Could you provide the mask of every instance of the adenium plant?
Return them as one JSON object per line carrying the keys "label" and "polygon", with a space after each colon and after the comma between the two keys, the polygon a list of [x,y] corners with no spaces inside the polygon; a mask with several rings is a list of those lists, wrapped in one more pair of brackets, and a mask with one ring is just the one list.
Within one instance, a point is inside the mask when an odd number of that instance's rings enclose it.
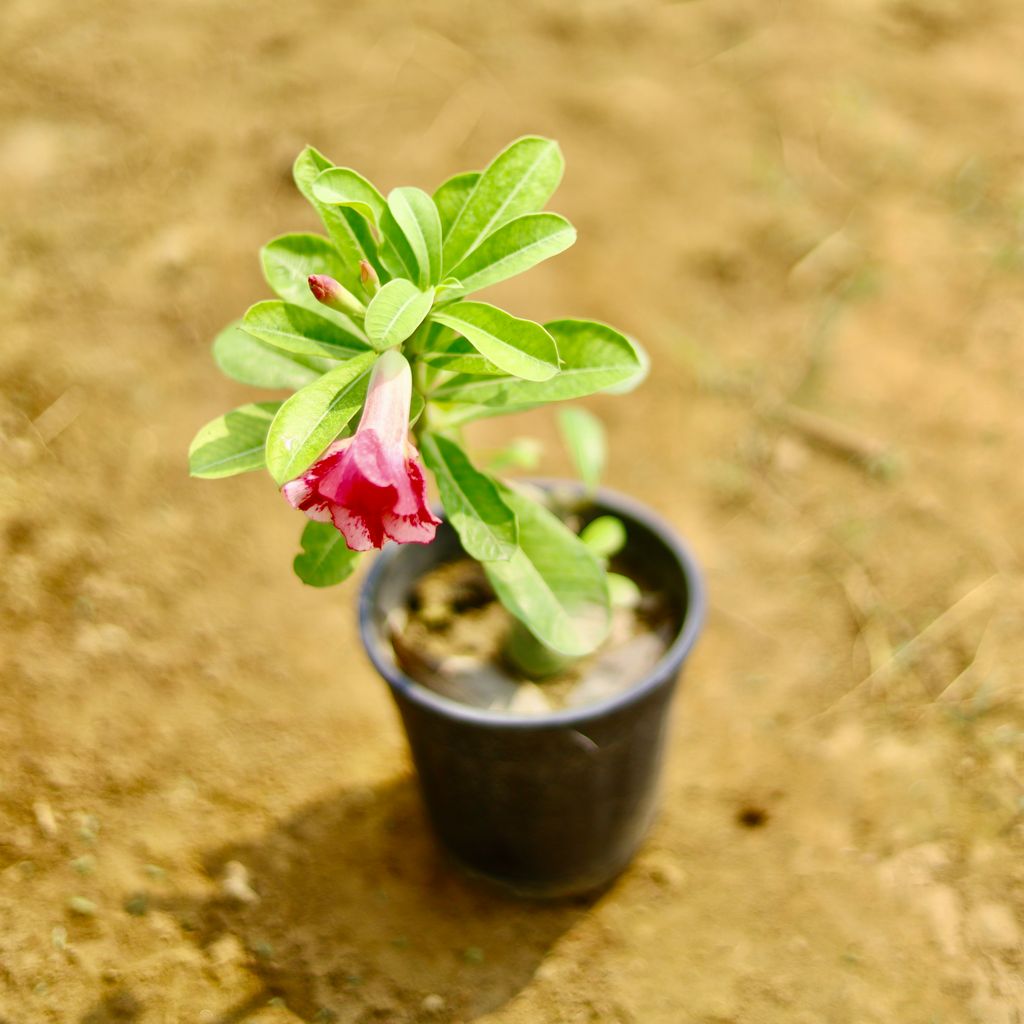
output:
{"label": "adenium plant", "polygon": [[[427,502],[426,475],[433,475],[444,511],[469,556],[481,562],[497,595],[531,641],[555,661],[585,655],[601,644],[609,629],[611,592],[623,583],[604,564],[616,545],[614,525],[600,523],[581,539],[534,497],[474,465],[464,446],[463,427],[472,421],[607,391],[627,390],[642,378],[647,361],[634,341],[604,323],[566,318],[542,325],[468,296],[531,268],[573,244],[576,232],[563,216],[542,210],[563,176],[563,156],[554,140],[525,136],[503,149],[484,171],[457,174],[430,195],[415,187],[394,188],[386,198],[356,170],[336,166],[310,146],[294,162],[294,182],[322,220],[326,234],[296,233],[276,238],[261,250],[263,272],[277,299],[258,302],[214,340],[213,357],[226,376],[255,387],[294,392],[288,399],[246,404],[202,427],[190,447],[190,472],[196,477],[217,478],[266,467],[286,500],[308,517],[294,565],[298,577],[315,587],[336,584],[350,576],[361,552],[395,543],[430,543],[439,522]],[[562,425],[586,479],[599,471],[600,430],[583,410],[567,410]]]}

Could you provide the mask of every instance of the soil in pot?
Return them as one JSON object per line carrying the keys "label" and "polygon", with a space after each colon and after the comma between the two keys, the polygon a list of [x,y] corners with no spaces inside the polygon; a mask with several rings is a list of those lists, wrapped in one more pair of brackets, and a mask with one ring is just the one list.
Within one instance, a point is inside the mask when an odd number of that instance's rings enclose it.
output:
{"label": "soil in pot", "polygon": [[625,691],[645,677],[663,656],[680,629],[680,611],[666,593],[650,583],[638,567],[629,563],[628,552],[613,561],[612,570],[635,581],[640,597],[628,607],[614,607],[609,638],[594,654],[571,664],[567,669],[538,681],[521,674],[504,656],[505,643],[516,622],[497,599],[480,565],[465,557],[440,564],[423,575],[412,590],[407,606],[393,611],[387,620],[390,638],[402,670],[423,685],[451,699],[477,707],[523,715],[544,715],[561,709],[585,707]]}

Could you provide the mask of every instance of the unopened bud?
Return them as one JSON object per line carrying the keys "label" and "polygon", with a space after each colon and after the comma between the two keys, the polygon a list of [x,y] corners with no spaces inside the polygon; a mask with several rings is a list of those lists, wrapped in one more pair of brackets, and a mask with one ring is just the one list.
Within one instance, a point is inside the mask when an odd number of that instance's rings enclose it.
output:
{"label": "unopened bud", "polygon": [[321,303],[331,308],[347,314],[355,314],[361,316],[365,313],[365,308],[362,303],[336,280],[328,275],[309,275],[308,280],[309,288],[316,299]]}
{"label": "unopened bud", "polygon": [[361,283],[368,294],[373,295],[379,290],[380,284],[379,276],[374,268],[368,260],[364,259],[359,262]]}

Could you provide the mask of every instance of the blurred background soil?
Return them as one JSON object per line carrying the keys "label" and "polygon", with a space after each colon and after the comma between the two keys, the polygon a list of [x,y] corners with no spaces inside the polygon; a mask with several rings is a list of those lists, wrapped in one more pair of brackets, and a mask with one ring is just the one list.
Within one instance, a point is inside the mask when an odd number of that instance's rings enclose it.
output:
{"label": "blurred background soil", "polygon": [[[4,0],[0,14],[0,380],[0,673],[0,1019],[4,1022],[476,1022],[1019,1024],[1024,1018],[1024,719],[1020,684],[1024,657],[1024,12],[1017,0],[755,0],[388,3]],[[184,452],[197,427],[254,394],[216,374],[207,349],[217,329],[264,296],[256,249],[273,235],[316,225],[288,178],[291,160],[307,141],[387,188],[412,182],[430,188],[529,131],[560,139],[569,170],[553,205],[580,228],[576,247],[497,295],[523,316],[605,318],[647,343],[655,369],[637,396],[588,402],[611,428],[610,484],[656,507],[690,539],[707,569],[713,611],[677,704],[662,818],[633,868],[595,901],[539,907],[508,902],[462,879],[436,852],[422,822],[396,717],[354,634],[354,584],[325,593],[302,588],[289,567],[302,524],[262,474],[212,484],[187,478]],[[528,430],[548,438],[547,472],[566,472],[547,413],[488,423],[473,435],[482,448]]]}

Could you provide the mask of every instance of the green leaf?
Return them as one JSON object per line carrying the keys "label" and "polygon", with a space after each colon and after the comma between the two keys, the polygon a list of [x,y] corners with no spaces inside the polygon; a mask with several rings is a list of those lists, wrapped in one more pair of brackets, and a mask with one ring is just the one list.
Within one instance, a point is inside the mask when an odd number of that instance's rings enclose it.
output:
{"label": "green leaf", "polygon": [[408,280],[396,279],[384,285],[371,301],[367,309],[364,322],[367,335],[374,346],[381,350],[400,344],[412,334],[430,311],[434,293],[432,288],[422,291]]}
{"label": "green leaf", "polygon": [[349,549],[342,534],[330,522],[309,521],[304,528],[301,538],[302,553],[296,556],[293,563],[294,572],[305,584],[316,587],[326,587],[341,583],[351,575],[357,563],[360,554]]}
{"label": "green leaf", "polygon": [[[432,366],[429,362],[423,363],[421,359],[431,354],[444,352],[454,345],[461,345],[466,347],[462,351],[475,353],[471,345],[449,328],[428,317],[427,326],[422,335],[422,352],[420,364],[422,368],[418,386],[426,392],[433,388],[438,374],[443,371]],[[435,309],[436,307],[436,292],[435,294]]]}
{"label": "green leaf", "polygon": [[[408,279],[417,277],[416,272],[409,269],[406,264],[405,259],[412,260],[411,253],[407,250],[407,246],[403,246],[406,250],[404,259],[396,249],[390,238],[385,235],[382,239],[378,251],[380,261],[385,268],[390,279],[404,278]],[[385,220],[390,216],[385,212]],[[394,229],[397,233],[397,225]]]}
{"label": "green leaf", "polygon": [[419,267],[415,255],[409,243],[389,210],[385,210],[382,220],[383,239],[379,251],[381,259],[393,278],[404,278],[415,284],[420,280]]}
{"label": "green leaf", "polygon": [[470,345],[450,328],[431,320],[426,333],[424,348],[427,352],[446,350],[454,345],[467,346],[466,351],[472,350]]}
{"label": "green leaf", "polygon": [[606,456],[606,443],[604,429],[600,421],[592,414],[582,408],[571,408],[560,411],[560,424],[564,440],[581,479],[589,488],[594,489],[598,486],[604,467]]}
{"label": "green leaf", "polygon": [[482,174],[451,227],[445,240],[443,264],[446,272],[460,263],[469,252],[501,225],[524,213],[535,212],[543,207],[560,182],[564,167],[562,155],[555,141],[538,137],[524,137],[514,142],[497,156]]}
{"label": "green leaf", "polygon": [[281,402],[264,402],[245,405],[211,421],[199,430],[189,447],[189,471],[192,476],[209,479],[221,478],[262,468],[264,464],[264,446],[271,423],[282,404]]}
{"label": "green leaf", "polygon": [[312,356],[284,352],[254,337],[241,328],[240,321],[221,331],[213,342],[213,358],[223,373],[233,379],[254,387],[298,389],[314,380],[334,365],[333,361]]}
{"label": "green leaf", "polygon": [[598,558],[609,559],[618,553],[625,547],[627,540],[627,533],[624,524],[616,517],[607,515],[598,517],[590,522],[580,533],[580,539]]}
{"label": "green leaf", "polygon": [[246,311],[241,322],[242,331],[285,352],[300,356],[324,357],[336,360],[345,360],[368,351],[367,342],[334,321],[297,305],[277,300],[267,300],[255,304]]}
{"label": "green leaf", "polygon": [[639,586],[630,578],[620,574],[609,572],[607,578],[611,603],[614,608],[635,608],[642,602],[643,596]]}
{"label": "green leaf", "polygon": [[458,337],[442,350],[425,352],[420,358],[420,362],[424,363],[434,370],[474,375],[503,376],[505,372],[478,352],[464,337]]}
{"label": "green leaf", "polygon": [[522,437],[514,439],[505,446],[492,454],[488,460],[487,469],[493,472],[499,472],[509,469],[515,469],[527,471],[536,469],[539,464],[543,450],[543,444],[538,439],[531,437]]}
{"label": "green leaf", "polygon": [[453,277],[446,277],[435,290],[435,306],[439,307],[457,300],[465,294],[465,289],[460,281]]}
{"label": "green leaf", "polygon": [[425,409],[425,401],[422,395],[417,391],[413,389],[410,405],[410,425],[414,426]]}
{"label": "green leaf", "polygon": [[512,277],[563,251],[572,245],[576,238],[576,231],[565,218],[553,213],[537,213],[520,216],[506,223],[491,234],[451,271],[467,293],[489,286]]}
{"label": "green leaf", "polygon": [[459,375],[442,384],[431,397],[435,402],[464,404],[481,407],[462,417],[453,416],[450,422],[464,422],[471,418],[530,408],[550,402],[578,398],[639,380],[645,367],[633,343],[613,328],[593,321],[561,320],[546,324],[545,328],[556,341],[562,366],[558,374],[547,381],[538,383],[520,380],[513,377],[488,378]]}
{"label": "green leaf", "polygon": [[319,303],[311,293],[308,284],[308,276],[315,274],[326,274],[344,283],[350,276],[337,251],[328,239],[314,234],[299,233],[282,236],[271,241],[261,251],[263,271],[268,284],[280,298],[310,310],[344,327],[354,336],[361,337],[362,333],[357,325],[348,317]]}
{"label": "green leaf", "polygon": [[321,172],[312,183],[312,194],[317,201],[326,206],[341,206],[351,208],[377,226],[387,206],[381,193],[365,178],[352,169],[343,167],[329,167]]}
{"label": "green leaf", "polygon": [[597,558],[552,512],[509,488],[501,488],[501,497],[515,514],[519,524],[519,547],[508,561],[484,561],[484,569],[504,607],[525,625],[539,641],[561,654],[577,657],[591,653],[605,640],[610,626],[609,598],[605,572]]}
{"label": "green leaf", "polygon": [[315,198],[312,187],[314,182],[322,171],[333,166],[332,162],[313,146],[307,145],[298,155],[293,163],[292,172],[293,179],[298,190],[306,199],[318,209],[324,205]]}
{"label": "green leaf", "polygon": [[438,434],[425,433],[420,436],[420,451],[427,466],[435,476],[447,517],[458,534],[465,552],[476,560],[506,560],[515,553],[518,534],[515,515],[502,499],[494,482],[487,476],[474,468],[465,453],[453,440]]}
{"label": "green leaf", "polygon": [[382,230],[405,265],[411,280],[417,281],[422,289],[438,283],[441,277],[441,225],[438,212],[431,197],[419,188],[395,188],[389,193],[386,211],[382,220]]}
{"label": "green leaf", "polygon": [[266,462],[268,470],[279,485],[298,476],[313,463],[328,446],[337,438],[361,408],[365,399],[369,378],[377,353],[367,352],[351,359],[291,396],[281,407],[270,428],[266,442]]}
{"label": "green leaf", "polygon": [[459,302],[433,313],[433,319],[459,332],[485,357],[505,372],[530,381],[546,381],[559,372],[559,354],[555,341],[546,330],[534,322],[516,317],[490,304],[479,302]]}
{"label": "green leaf", "polygon": [[293,167],[293,177],[299,191],[310,203],[323,221],[329,236],[339,255],[343,270],[341,275],[333,275],[348,289],[358,295],[362,294],[358,263],[362,259],[368,259],[377,266],[375,254],[376,245],[365,221],[355,210],[327,205],[319,201],[315,196],[313,186],[319,175],[325,170],[332,167],[332,162],[311,146],[307,146],[298,156]]}
{"label": "green leaf", "polygon": [[445,181],[434,193],[433,198],[439,213],[442,226],[443,237],[447,237],[449,232],[481,176],[479,171],[459,173]]}

